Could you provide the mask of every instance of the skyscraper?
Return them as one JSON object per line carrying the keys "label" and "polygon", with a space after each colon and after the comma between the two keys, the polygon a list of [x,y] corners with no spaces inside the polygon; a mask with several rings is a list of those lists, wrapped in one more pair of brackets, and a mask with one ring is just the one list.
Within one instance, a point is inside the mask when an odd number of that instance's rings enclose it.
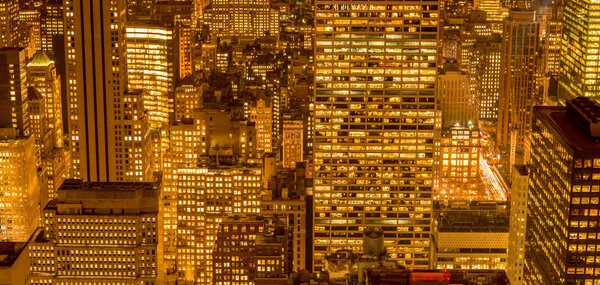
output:
{"label": "skyscraper", "polygon": [[7,0],[3,1],[0,1],[0,48],[5,47],[14,47],[18,46],[18,34],[19,12],[19,1],[15,0]]}
{"label": "skyscraper", "polygon": [[26,53],[24,48],[18,48],[8,47],[0,49],[0,127],[5,128],[13,128],[18,130],[19,135],[26,136],[30,135],[29,113],[27,85]]}
{"label": "skyscraper", "polygon": [[43,51],[50,56],[54,58],[55,41],[63,40],[64,30],[63,7],[62,0],[48,0],[43,4],[41,15],[41,46]]}
{"label": "skyscraper", "polygon": [[65,17],[65,26],[67,61],[67,70],[70,144],[73,162],[72,177],[80,178],[90,181],[114,181],[117,169],[115,151],[115,134],[120,134],[123,130],[116,129],[115,124],[122,115],[120,111],[123,94],[126,88],[125,35],[126,4],[124,0],[107,1],[93,0],[91,1],[64,1]]}
{"label": "skyscraper", "polygon": [[498,114],[498,103],[500,87],[501,61],[501,53],[502,43],[498,37],[498,40],[490,41],[483,40],[475,42],[474,47],[474,55],[477,59],[474,77],[472,74],[472,84],[474,84],[475,98],[477,102],[477,112],[479,121],[496,122]]}
{"label": "skyscraper", "polygon": [[599,53],[597,44],[600,40],[596,23],[600,20],[600,7],[594,1],[584,0],[579,1],[564,1],[562,41],[560,56],[559,89],[559,99],[565,100],[581,96],[589,97],[595,99],[600,99],[600,83],[597,79],[600,73],[598,66],[600,63]]}
{"label": "skyscraper", "polygon": [[567,102],[567,107],[535,107],[533,128],[531,136],[531,151],[528,200],[528,214],[526,238],[524,279],[526,284],[594,284],[599,282],[597,259],[600,257],[600,253],[596,251],[600,230],[598,226],[600,181],[600,151],[598,114],[600,114],[600,105],[588,98],[578,98]]}
{"label": "skyscraper", "polygon": [[434,194],[435,199],[440,200],[482,200],[486,199],[486,193],[484,189],[479,171],[479,162],[481,154],[481,133],[475,125],[457,125],[443,131],[440,141],[439,151],[440,153],[439,164],[436,170],[436,188]]}
{"label": "skyscraper", "polygon": [[410,1],[378,4],[362,2],[340,3],[318,0],[315,7],[315,75],[314,136],[314,270],[323,269],[325,255],[344,248],[358,251],[362,249],[362,230],[366,227],[384,225],[385,243],[391,258],[408,267],[425,268],[429,266],[430,254],[431,215],[436,81],[439,1]]}
{"label": "skyscraper", "polygon": [[[535,92],[535,77],[538,42],[539,24],[535,18],[535,12],[511,10],[508,18],[504,20],[502,63],[500,77],[500,94],[498,106],[498,114],[497,145],[501,148],[505,148],[523,145],[524,138],[529,132],[531,124],[531,116]],[[516,143],[511,143],[512,138]]]}
{"label": "skyscraper", "polygon": [[552,76],[558,76],[560,69],[561,44],[563,21],[563,5],[561,0],[554,0],[551,5],[549,18],[547,19],[546,28],[546,35],[544,41],[544,52],[545,74]]}
{"label": "skyscraper", "polygon": [[231,37],[254,38],[266,35],[277,36],[279,28],[279,23],[276,10],[271,7],[272,0],[242,0],[234,2],[223,0],[212,1],[212,21],[210,22],[211,28],[215,33],[214,35],[218,37]]}
{"label": "skyscraper", "polygon": [[17,136],[17,130],[4,128],[0,130],[0,182],[0,205],[0,241],[27,241],[37,226],[40,214],[39,204],[39,193],[38,180],[36,174],[36,168],[37,164],[35,154],[35,145],[33,136],[25,137]]}
{"label": "skyscraper", "polygon": [[304,126],[302,117],[297,114],[288,114],[284,116],[283,122],[282,143],[282,164],[284,168],[296,168],[296,163],[301,162],[304,158],[304,147],[303,132]]}
{"label": "skyscraper", "polygon": [[87,183],[80,180],[66,180],[58,192],[58,198],[50,202],[43,210],[43,227],[37,231],[28,246],[31,253],[31,282],[37,284],[52,284],[85,282],[96,283],[112,282],[126,284],[163,284],[160,279],[162,261],[157,258],[162,247],[162,242],[159,238],[159,227],[158,206],[160,186],[156,183]]}
{"label": "skyscraper", "polygon": [[458,68],[447,68],[445,67],[438,76],[438,83],[437,96],[436,100],[442,113],[442,128],[446,129],[458,124],[464,126],[477,121],[476,110],[476,101],[472,96],[470,80],[468,75],[464,72],[458,71]]}
{"label": "skyscraper", "polygon": [[150,128],[150,120],[144,110],[144,99],[147,98],[146,91],[139,90],[128,90],[123,96],[123,102],[122,115],[116,123],[117,128],[121,130],[122,133],[116,135],[117,146],[116,147],[116,163],[118,167],[115,178],[113,178],[115,182],[147,182],[152,181],[151,164],[152,147],[149,134]]}
{"label": "skyscraper", "polygon": [[28,74],[28,81],[31,87],[32,86],[40,93],[43,98],[45,112],[45,116],[48,122],[48,128],[52,130],[53,146],[60,147],[63,145],[63,127],[62,104],[60,82],[60,78],[57,74],[54,62],[50,60],[44,52],[38,50],[27,66]]}
{"label": "skyscraper", "polygon": [[516,165],[513,172],[510,202],[509,242],[506,273],[513,285],[519,285],[523,284],[523,271],[524,267],[527,219],[527,200],[529,185],[529,168],[525,165]]}
{"label": "skyscraper", "polygon": [[127,53],[126,51],[128,87],[130,89],[140,89],[145,91],[145,97],[143,101],[144,109],[147,110],[149,120],[152,126],[157,127],[168,124],[169,116],[169,93],[173,92],[174,84],[174,46],[172,28],[152,24],[138,23],[128,23],[126,30]]}

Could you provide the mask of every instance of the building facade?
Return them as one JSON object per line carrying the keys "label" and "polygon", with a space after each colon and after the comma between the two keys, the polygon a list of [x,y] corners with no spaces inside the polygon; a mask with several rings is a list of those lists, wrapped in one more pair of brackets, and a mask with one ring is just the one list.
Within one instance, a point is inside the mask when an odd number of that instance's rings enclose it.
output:
{"label": "building facade", "polygon": [[[590,48],[600,40],[598,33],[598,28],[594,23],[600,19],[600,7],[592,1],[584,0],[580,1],[564,1],[563,18],[562,35],[560,57],[559,88],[559,96],[562,101],[581,96],[588,97],[596,99],[600,98],[600,89],[597,78],[600,71],[597,67],[599,63],[598,52],[595,48]],[[585,15],[583,19],[580,15]]]}
{"label": "building facade", "polygon": [[36,168],[37,164],[34,137],[20,137],[16,135],[16,131],[11,129],[0,129],[0,182],[0,202],[3,206],[0,209],[0,241],[13,241],[18,242],[27,241],[39,223],[40,209],[38,204],[40,197],[37,173]]}
{"label": "building facade", "polygon": [[169,97],[173,91],[174,85],[174,50],[176,47],[173,41],[173,33],[171,28],[157,25],[141,23],[128,23],[126,30],[126,34],[127,84],[128,88],[145,91],[143,100],[144,110],[146,110],[149,121],[153,127],[159,127],[168,124],[170,109]]}
{"label": "building facade", "polygon": [[600,232],[596,226],[597,222],[600,186],[600,145],[597,140],[599,136],[597,118],[600,108],[598,103],[584,97],[567,101],[567,107],[534,107],[534,121],[531,139],[531,151],[529,183],[527,228],[526,237],[524,278],[525,284],[591,284],[598,283],[600,279],[596,272],[598,266],[595,260],[599,255],[595,250]]}
{"label": "building facade", "polygon": [[30,267],[30,284],[71,284],[75,282],[87,282],[93,284],[103,283],[109,280],[123,284],[161,284],[160,274],[162,262],[159,258],[162,248],[159,225],[158,202],[160,193],[159,184],[155,183],[89,183],[78,180],[66,180],[58,192],[58,198],[51,201],[43,211],[43,225],[28,245],[28,249],[31,254]]}
{"label": "building facade", "polygon": [[126,66],[125,55],[126,41],[125,34],[126,4],[124,0],[108,1],[92,0],[94,1],[64,1],[64,9],[71,12],[65,14],[64,21],[65,28],[67,89],[68,95],[70,144],[72,155],[72,170],[71,177],[84,179],[88,181],[114,181],[117,169],[115,135],[121,135],[123,131],[114,129],[116,122],[121,119],[121,105],[126,87]]}
{"label": "building facade", "polygon": [[[427,1],[372,4],[362,3],[334,3],[326,1],[315,1],[315,87],[314,120],[314,270],[323,269],[325,255],[340,249],[362,250],[362,231],[364,227],[385,225],[386,246],[391,257],[407,267],[426,268],[430,265],[431,206],[432,196],[436,80],[437,72],[437,50],[439,1]],[[412,20],[403,20],[406,14]]]}

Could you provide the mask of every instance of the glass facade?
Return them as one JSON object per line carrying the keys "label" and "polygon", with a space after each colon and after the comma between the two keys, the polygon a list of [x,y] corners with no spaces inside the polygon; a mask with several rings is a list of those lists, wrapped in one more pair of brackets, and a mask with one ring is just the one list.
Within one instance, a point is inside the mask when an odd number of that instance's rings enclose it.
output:
{"label": "glass facade", "polygon": [[322,269],[325,255],[340,249],[362,250],[362,230],[369,226],[382,227],[385,232],[385,243],[391,258],[409,267],[424,268],[429,267],[430,247],[435,105],[435,84],[437,72],[437,47],[439,7],[438,1],[377,1],[373,2],[351,1],[334,2],[316,1],[315,48],[314,163],[314,270]]}

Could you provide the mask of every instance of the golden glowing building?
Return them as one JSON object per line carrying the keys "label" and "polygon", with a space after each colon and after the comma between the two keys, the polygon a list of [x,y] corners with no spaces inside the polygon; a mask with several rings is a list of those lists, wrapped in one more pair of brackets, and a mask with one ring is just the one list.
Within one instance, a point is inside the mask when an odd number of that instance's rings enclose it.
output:
{"label": "golden glowing building", "polygon": [[597,22],[600,21],[600,6],[595,1],[585,0],[576,0],[574,1],[564,1],[563,15],[562,38],[560,57],[559,88],[559,96],[562,101],[580,96],[589,97],[596,100],[600,99],[600,81],[598,81],[600,59],[598,42],[600,42],[600,31]]}
{"label": "golden glowing building", "polygon": [[118,168],[116,172],[115,182],[151,182],[152,176],[150,164],[152,152],[149,132],[150,130],[150,120],[144,108],[146,95],[146,91],[138,90],[129,90],[123,95],[122,110],[123,112],[121,118],[116,123],[116,128],[115,141],[117,142],[116,153],[116,164]]}
{"label": "golden glowing building", "polygon": [[48,0],[43,4],[41,15],[41,47],[44,52],[54,58],[54,51],[57,45],[63,45],[58,41],[64,41],[64,22],[63,17],[64,17],[62,0]]}
{"label": "golden glowing building", "polygon": [[194,30],[196,23],[194,4],[196,4],[192,1],[154,1],[155,9],[155,16],[159,22],[173,28],[173,36],[176,43],[174,69],[175,83],[192,73],[192,54]]}
{"label": "golden glowing building", "polygon": [[14,47],[18,46],[19,26],[19,0],[7,0],[5,1],[0,1],[0,48],[5,47]]}
{"label": "golden glowing building", "polygon": [[51,134],[49,129],[45,110],[45,106],[43,98],[36,89],[32,87],[28,87],[29,114],[30,116],[30,126],[32,135],[35,139],[37,161],[46,153],[53,148],[53,144],[51,141]]}
{"label": "golden glowing building", "polygon": [[41,20],[40,11],[36,8],[28,7],[24,7],[19,10],[19,46],[26,48],[27,52],[27,57],[30,58],[39,50],[41,49]]}
{"label": "golden glowing building", "polygon": [[563,21],[563,8],[562,1],[558,0],[553,0],[550,13],[546,23],[544,45],[544,51],[545,75],[558,76],[560,71],[561,44]]}
{"label": "golden glowing building", "polygon": [[165,260],[167,268],[176,268],[178,280],[194,281],[200,284],[212,284],[212,252],[221,217],[228,214],[258,213],[260,208],[259,203],[262,186],[262,169],[259,165],[247,163],[260,161],[256,148],[256,133],[252,124],[245,120],[239,120],[220,103],[214,103],[213,109],[209,106],[196,111],[192,118],[185,118],[169,125],[169,145],[164,156],[163,186],[164,186],[162,206],[165,238]]}
{"label": "golden glowing building", "polygon": [[26,54],[24,48],[16,48],[9,47],[0,49],[0,128],[13,128],[18,130],[19,135],[26,137],[30,135],[29,111],[27,83]]}
{"label": "golden glowing building", "polygon": [[63,124],[62,105],[60,81],[60,76],[56,74],[56,68],[54,62],[50,60],[44,52],[38,50],[27,66],[28,76],[28,81],[29,85],[34,87],[40,94],[43,98],[45,116],[47,121],[48,127],[52,131],[53,147],[62,147],[63,143]]}
{"label": "golden glowing building", "polygon": [[174,47],[172,29],[156,25],[134,23],[128,25],[126,29],[126,36],[127,84],[129,89],[139,89],[145,91],[145,98],[143,98],[144,108],[147,112],[148,119],[153,127],[159,127],[168,123],[169,117],[169,94],[173,92],[174,84],[174,58],[173,51]]}
{"label": "golden glowing building", "polygon": [[261,167],[224,166],[220,167],[207,167],[179,168],[176,172],[178,185],[177,194],[177,270],[181,272],[181,280],[194,281],[198,284],[213,284],[212,276],[213,268],[212,255],[220,223],[225,215],[230,215],[256,214],[260,212],[260,191],[262,190],[261,173]]}
{"label": "golden glowing building", "polygon": [[596,251],[600,229],[597,225],[600,206],[600,152],[598,115],[600,111],[600,105],[596,102],[585,97],[567,101],[567,107],[534,106],[534,122],[532,127],[529,183],[527,202],[527,225],[525,247],[524,283],[537,285],[546,284],[595,284],[599,282],[597,259],[600,258],[600,252]]}
{"label": "golden glowing building", "polygon": [[454,127],[444,130],[440,141],[440,163],[436,177],[438,187],[435,194],[435,200],[480,200],[485,196],[485,192],[481,184],[481,178],[479,172],[479,163],[481,152],[481,136],[479,131],[476,126],[471,125],[466,127],[458,125]]}
{"label": "golden glowing building", "polygon": [[159,225],[159,206],[160,185],[156,183],[90,183],[79,180],[66,180],[58,192],[58,198],[51,201],[43,211],[43,225],[28,245],[30,256],[30,284],[71,284],[85,282],[92,284],[102,284],[109,282],[124,284],[163,284],[160,277],[162,262],[160,258],[162,247]]}
{"label": "golden glowing building", "polygon": [[231,216],[224,219],[221,223],[217,236],[213,253],[213,284],[218,285],[236,284],[241,285],[271,285],[286,284],[289,265],[288,252],[288,236],[287,225],[285,221],[276,216],[252,215],[248,216]]}
{"label": "golden glowing building", "polygon": [[211,2],[212,12],[212,18],[209,24],[212,33],[217,37],[230,37],[255,38],[266,35],[269,35],[277,37],[279,33],[279,12],[271,6],[272,1],[268,0],[238,0],[234,1],[222,0],[215,0]]}
{"label": "golden glowing building", "polygon": [[430,264],[431,213],[434,153],[435,96],[436,90],[439,1],[371,3],[335,3],[327,1],[315,1],[315,81],[314,126],[314,271],[323,270],[325,255],[341,249],[362,250],[362,232],[365,227],[383,225],[386,246],[390,257],[405,266],[413,268],[428,268]]}
{"label": "golden glowing building", "polygon": [[193,76],[189,75],[181,81],[175,89],[174,98],[174,104],[175,120],[180,120],[184,118],[191,118],[195,110],[202,107],[203,99],[203,89],[199,82],[195,82]]}
{"label": "golden glowing building", "polygon": [[507,256],[509,241],[509,224],[508,209],[505,202],[473,202],[458,201],[450,203],[448,207],[442,206],[436,207],[435,229],[434,240],[435,245],[434,249],[435,269],[458,269],[467,270],[472,269],[505,270],[507,265]]}
{"label": "golden glowing building", "polygon": [[62,184],[64,180],[68,177],[70,166],[70,153],[67,148],[54,148],[44,155],[41,161],[45,176],[43,180],[46,183],[45,188],[45,192],[42,196],[42,201],[51,200],[56,198],[58,189]]}
{"label": "golden glowing building", "polygon": [[163,156],[163,186],[161,206],[162,207],[164,239],[164,256],[165,262],[169,262],[168,266],[172,266],[177,256],[176,245],[177,247],[177,205],[178,181],[177,170],[188,165],[194,165],[198,160],[198,155],[202,139],[202,132],[198,124],[194,124],[194,119],[190,118],[174,122],[170,124],[166,131],[166,138],[168,138],[166,151]]}
{"label": "golden glowing building", "polygon": [[477,58],[475,73],[471,80],[474,85],[474,90],[478,116],[478,120],[495,123],[498,117],[498,103],[500,91],[500,77],[501,67],[502,43],[498,38],[498,41],[487,41],[485,40],[477,41],[474,46],[474,58]]}
{"label": "golden glowing building", "polygon": [[538,44],[539,26],[533,11],[523,11],[511,10],[508,18],[504,22],[503,43],[500,80],[500,93],[498,105],[498,119],[496,145],[501,148],[506,149],[510,146],[522,149],[523,142],[530,130],[532,111],[536,89],[536,66]]}
{"label": "golden glowing building", "polygon": [[17,131],[13,129],[4,128],[0,130],[0,182],[0,221],[0,241],[27,241],[35,229],[38,225],[40,213],[39,204],[40,195],[36,169],[37,165],[34,137],[19,137]]}
{"label": "golden glowing building", "polygon": [[473,97],[471,90],[470,78],[467,74],[456,69],[445,67],[438,76],[437,102],[438,106],[442,113],[442,128],[446,129],[457,124],[464,125],[477,121],[476,110],[476,101]]}
{"label": "golden glowing building", "polygon": [[486,11],[487,15],[487,21],[500,22],[507,16],[507,9],[502,5],[504,1],[498,0],[474,0],[474,10]]}
{"label": "golden glowing building", "polygon": [[100,0],[80,1],[64,0],[65,17],[64,15],[65,34],[67,98],[69,110],[69,140],[72,157],[72,168],[70,177],[83,179],[87,181],[114,181],[117,175],[116,154],[115,125],[122,117],[121,105],[126,87],[126,63],[125,58],[126,40],[125,36],[126,0],[104,1]]}
{"label": "golden glowing building", "polygon": [[295,168],[297,162],[303,161],[304,157],[304,134],[303,136],[304,128],[304,122],[302,118],[284,115],[283,121],[282,148],[282,163],[284,168]]}
{"label": "golden glowing building", "polygon": [[254,123],[257,136],[257,150],[267,153],[273,151],[272,129],[273,127],[272,112],[273,112],[271,100],[264,100],[267,98],[260,98],[250,106],[250,113],[249,120]]}
{"label": "golden glowing building", "polygon": [[515,285],[520,285],[524,284],[523,275],[525,260],[526,232],[527,224],[527,202],[529,182],[529,168],[525,165],[515,165],[512,174],[512,183],[510,199],[509,243],[506,273],[510,280],[510,284]]}

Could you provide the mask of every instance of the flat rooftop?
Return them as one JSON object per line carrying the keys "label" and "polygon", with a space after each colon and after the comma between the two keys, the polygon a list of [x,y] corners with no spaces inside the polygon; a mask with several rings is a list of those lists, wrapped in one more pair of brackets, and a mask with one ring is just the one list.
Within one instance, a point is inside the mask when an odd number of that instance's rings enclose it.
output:
{"label": "flat rooftop", "polygon": [[10,267],[16,261],[23,250],[27,244],[27,242],[0,242],[0,267]]}
{"label": "flat rooftop", "polygon": [[570,148],[573,153],[584,153],[600,155],[600,140],[595,139],[587,135],[584,130],[579,127],[575,122],[568,118],[566,108],[558,106],[536,106],[534,109],[534,116],[545,122],[559,137],[563,142],[565,147]]}
{"label": "flat rooftop", "polygon": [[438,224],[438,232],[508,232],[509,226],[509,214],[507,204],[499,202],[492,203],[470,202],[467,207],[444,207],[440,205],[435,205],[435,218]]}
{"label": "flat rooftop", "polygon": [[85,182],[81,180],[75,179],[66,179],[60,187],[59,190],[68,190],[91,191],[126,191],[149,190],[158,191],[160,183],[148,182]]}

